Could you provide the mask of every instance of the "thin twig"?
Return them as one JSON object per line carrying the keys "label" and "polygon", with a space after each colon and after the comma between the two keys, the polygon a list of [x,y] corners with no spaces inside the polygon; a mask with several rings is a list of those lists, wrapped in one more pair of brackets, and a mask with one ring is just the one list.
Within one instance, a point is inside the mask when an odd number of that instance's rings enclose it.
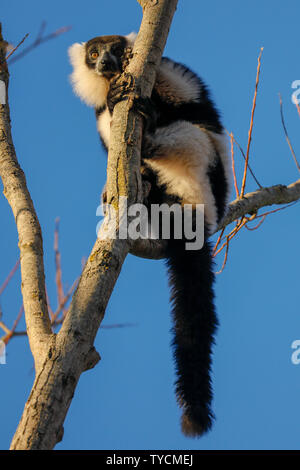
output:
{"label": "thin twig", "polygon": [[105,325],[101,325],[100,328],[103,329],[110,329],[121,328],[134,327],[138,325],[135,323],[122,323],[124,324],[119,324]]}
{"label": "thin twig", "polygon": [[[56,322],[57,318],[62,310],[63,310],[66,304],[75,290],[78,284],[79,280],[79,278],[77,278],[74,282],[73,284],[66,295],[64,296],[59,305],[57,309],[53,315],[51,319],[51,323],[53,324]],[[65,316],[66,315],[63,315],[63,319]]]}
{"label": "thin twig", "polygon": [[56,278],[57,296],[58,306],[63,305],[64,303],[65,296],[62,281],[62,280],[61,257],[59,249],[59,218],[56,218],[55,222],[54,241],[55,264],[56,268],[56,273],[55,280]]}
{"label": "thin twig", "polygon": [[4,282],[0,288],[0,297],[1,295],[9,283],[13,276],[17,270],[20,264],[20,260],[18,260],[8,275]]}
{"label": "thin twig", "polygon": [[[130,327],[135,327],[138,325],[134,323],[125,323],[123,324],[101,325],[100,324],[100,329],[118,329]],[[23,330],[19,331],[14,331],[11,337],[12,338],[16,337],[27,336],[27,332],[26,330]],[[63,322],[63,319],[58,319],[53,326],[57,326]],[[10,330],[4,325],[8,335],[10,332]],[[3,339],[4,340],[5,336]]]}
{"label": "thin twig", "polygon": [[[217,256],[226,246],[226,251],[222,269],[215,274],[220,274],[224,269],[227,262],[229,246],[228,245],[231,240],[235,237],[242,227],[244,227],[251,231],[258,229],[266,219],[267,216],[269,215],[285,209],[299,202],[299,200],[291,203],[282,207],[278,208],[274,210],[268,211],[262,214],[258,215],[256,213],[249,217],[244,216],[238,221],[236,225],[229,234],[225,236],[226,240],[221,247],[217,251],[216,249],[222,240],[222,238],[225,228],[223,228],[218,240],[217,244],[213,252],[213,257]],[[260,218],[262,219],[257,225],[253,227],[249,227],[248,223]]]}
{"label": "thin twig", "polygon": [[39,43],[42,39],[43,35],[47,25],[46,21],[44,21],[46,20],[42,21],[39,32],[38,33],[37,37],[35,41]]}
{"label": "thin twig", "polygon": [[[235,227],[230,233],[229,235],[226,235],[226,241],[219,249],[214,255],[214,257],[220,253],[222,251],[229,241],[233,240],[232,239],[248,221],[248,219],[244,217],[241,220],[237,221],[237,223]],[[250,219],[251,221],[251,218]]]}
{"label": "thin twig", "polygon": [[14,332],[24,312],[24,306],[22,302],[22,305],[17,316],[17,317],[14,322],[12,327],[11,331]]}
{"label": "thin twig", "polygon": [[256,216],[257,219],[268,215],[276,213],[282,210],[284,210],[300,202],[299,201],[299,200],[295,201],[294,201],[282,207],[280,207],[276,209],[269,211],[266,212],[262,214]]}
{"label": "thin twig", "polygon": [[220,270],[215,273],[217,274],[221,274],[223,271],[226,265],[228,257],[229,247],[229,238],[227,238],[226,244],[226,248],[223,264]]}
{"label": "thin twig", "polygon": [[40,45],[46,42],[55,38],[60,35],[65,33],[71,29],[71,26],[68,26],[62,27],[47,35],[43,36],[45,28],[46,28],[46,22],[42,22],[40,29],[36,38],[33,43],[28,46],[28,47],[23,49],[19,54],[15,55],[9,61],[9,65],[10,65],[18,60],[22,58],[34,49]]}
{"label": "thin twig", "polygon": [[4,343],[7,345],[10,339],[14,336],[15,330],[24,312],[24,308],[23,303],[15,320],[11,329],[6,335],[3,339]]}
{"label": "thin twig", "polygon": [[[246,157],[244,152],[241,146],[232,133],[229,133],[226,129],[226,133],[227,133],[229,137],[232,134],[232,137],[234,142],[238,147],[245,161],[246,161]],[[263,187],[259,182],[256,176],[255,175],[253,170],[252,170],[250,165],[248,161],[248,169],[250,172],[257,185],[261,188]]]}
{"label": "thin twig", "polygon": [[29,34],[28,32],[18,44],[15,48],[14,47],[6,57],[6,61],[8,60],[21,45],[26,39],[29,35]]}
{"label": "thin twig", "polygon": [[[245,228],[248,230],[253,231],[258,229],[262,224],[265,221],[267,214],[264,214],[260,222],[255,226],[253,227],[249,227],[246,223]],[[256,216],[257,219],[260,216]]]}
{"label": "thin twig", "polygon": [[235,189],[236,193],[236,197],[239,197],[239,193],[237,181],[235,168],[234,151],[234,141],[233,134],[232,131],[230,135],[231,149],[231,154],[232,166],[232,170],[234,182]]}
{"label": "thin twig", "polygon": [[240,220],[237,220],[236,223],[235,227],[231,230],[231,232],[223,237],[224,232],[225,230],[225,226],[223,229],[218,239],[218,242],[213,252],[213,257],[216,257],[224,248],[226,244],[226,241],[222,246],[222,247],[217,250],[218,245],[224,240],[231,236],[231,235],[235,233],[236,230],[240,223]]}
{"label": "thin twig", "polygon": [[252,135],[254,118],[254,114],[256,106],[257,92],[258,88],[260,71],[261,65],[261,58],[263,50],[263,48],[261,48],[260,53],[258,59],[257,73],[256,78],[255,91],[253,101],[252,109],[251,113],[250,126],[248,134],[248,139],[245,164],[243,177],[240,195],[240,198],[242,198],[244,194],[245,190],[246,181],[248,165]]}
{"label": "thin twig", "polygon": [[0,326],[5,333],[8,334],[10,333],[10,329],[1,321],[0,322]]}
{"label": "thin twig", "polygon": [[225,229],[225,226],[221,231],[217,241],[213,250],[213,258],[215,255],[215,253],[222,239]]}
{"label": "thin twig", "polygon": [[279,94],[280,106],[280,112],[282,125],[284,130],[285,136],[291,152],[296,165],[299,172],[300,172],[300,166],[296,156],[290,140],[285,123],[283,111],[283,106],[281,94]]}

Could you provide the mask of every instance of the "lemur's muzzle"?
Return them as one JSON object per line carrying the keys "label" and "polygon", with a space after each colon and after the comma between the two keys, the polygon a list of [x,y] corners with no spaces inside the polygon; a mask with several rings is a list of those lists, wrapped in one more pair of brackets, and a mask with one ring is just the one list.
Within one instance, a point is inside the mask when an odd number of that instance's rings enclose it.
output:
{"label": "lemur's muzzle", "polygon": [[103,74],[109,74],[113,73],[117,71],[117,67],[115,62],[112,57],[108,52],[106,52],[101,56],[99,58],[97,64],[97,69],[98,73]]}

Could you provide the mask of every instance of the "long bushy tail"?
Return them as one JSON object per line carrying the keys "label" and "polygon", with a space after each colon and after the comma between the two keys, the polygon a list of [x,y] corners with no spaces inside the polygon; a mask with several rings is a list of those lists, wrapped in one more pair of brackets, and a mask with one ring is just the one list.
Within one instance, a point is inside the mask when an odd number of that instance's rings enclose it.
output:
{"label": "long bushy tail", "polygon": [[211,353],[214,333],[218,324],[215,312],[213,286],[214,278],[211,247],[207,241],[201,250],[185,250],[185,240],[170,240],[167,257],[167,263],[171,288],[171,297],[173,310],[174,332],[173,346],[174,350],[174,356],[177,374],[176,391],[178,402],[183,411],[181,424],[183,433],[189,436],[198,436],[208,431],[211,427],[214,416],[211,410],[212,392],[210,375]]}

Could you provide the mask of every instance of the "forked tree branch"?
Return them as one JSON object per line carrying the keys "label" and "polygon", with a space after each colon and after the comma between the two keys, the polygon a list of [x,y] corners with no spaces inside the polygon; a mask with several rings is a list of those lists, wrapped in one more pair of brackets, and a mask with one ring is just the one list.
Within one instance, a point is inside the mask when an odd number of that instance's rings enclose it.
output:
{"label": "forked tree branch", "polygon": [[[40,343],[45,335],[49,338],[41,356],[34,359],[38,365],[34,383],[20,422],[11,445],[11,449],[52,449],[62,437],[64,420],[73,396],[79,378],[82,372],[93,367],[99,361],[99,355],[95,350],[93,345],[95,337],[105,312],[106,307],[125,258],[131,246],[131,241],[127,239],[111,238],[104,238],[110,227],[107,215],[101,229],[102,238],[98,238],[88,259],[75,292],[67,315],[60,331],[57,335],[52,334],[47,309],[43,273],[41,237],[37,219],[23,183],[19,192],[18,182],[24,177],[14,154],[10,133],[8,104],[1,107],[5,118],[1,138],[3,166],[9,157],[20,176],[16,184],[12,179],[8,191],[17,190],[16,209],[11,205],[16,214],[20,232],[26,227],[27,217],[31,217],[28,232],[29,241],[23,245],[25,260],[36,250],[35,257],[39,256],[40,264],[32,262],[36,271],[36,290],[29,289],[31,300],[42,304],[38,312],[30,306],[30,318],[26,317],[26,321],[32,322],[37,314],[37,319],[35,325],[41,336],[31,336]],[[132,99],[116,104],[111,132],[111,142],[108,159],[108,173],[107,186],[108,202],[118,209],[119,196],[125,196],[129,204],[142,201],[142,189],[140,171],[140,150],[142,130],[142,118],[132,110]],[[150,96],[155,80],[156,68],[160,61],[170,26],[178,0],[138,0],[143,8],[143,20],[133,51],[133,57],[126,70],[127,78],[131,77],[133,85],[133,94]],[[124,209],[120,208],[120,218],[125,214]],[[20,211],[18,200],[24,201]],[[31,352],[36,353],[34,344]]]}

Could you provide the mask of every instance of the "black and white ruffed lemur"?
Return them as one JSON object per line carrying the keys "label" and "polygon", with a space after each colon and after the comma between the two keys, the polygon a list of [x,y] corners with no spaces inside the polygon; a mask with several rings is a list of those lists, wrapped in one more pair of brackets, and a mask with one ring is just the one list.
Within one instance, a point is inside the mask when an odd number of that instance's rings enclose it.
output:
{"label": "black and white ruffed lemur", "polygon": [[[205,230],[205,242],[201,250],[185,250],[186,239],[171,238],[168,242],[166,257],[170,284],[174,329],[173,349],[177,375],[176,386],[176,395],[182,411],[182,431],[188,436],[199,436],[211,428],[213,417],[211,409],[212,391],[210,375],[212,346],[218,321],[215,313],[213,284],[214,278],[211,247],[207,239],[225,214],[230,189],[230,171],[226,139],[218,113],[202,80],[188,68],[167,58],[162,58],[151,97],[144,106],[148,111],[150,123],[145,122],[142,149],[142,176],[152,184],[147,203],[188,204],[204,204]],[[73,44],[69,50],[73,71],[71,79],[75,93],[88,104],[95,108],[98,130],[102,141],[107,150],[109,144],[112,115],[115,103],[125,98],[117,81],[124,68],[128,54],[135,41],[135,34],[125,36],[116,35],[95,37],[87,42]]]}

